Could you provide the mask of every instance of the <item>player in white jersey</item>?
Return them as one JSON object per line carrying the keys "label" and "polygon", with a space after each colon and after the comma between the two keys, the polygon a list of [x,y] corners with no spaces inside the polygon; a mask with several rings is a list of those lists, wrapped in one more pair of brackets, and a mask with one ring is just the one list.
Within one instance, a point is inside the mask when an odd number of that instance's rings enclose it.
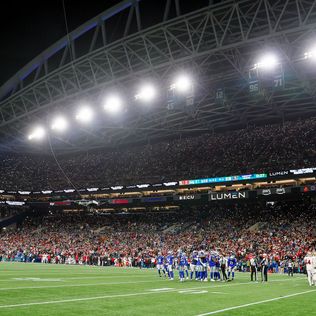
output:
{"label": "player in white jersey", "polygon": [[314,272],[313,261],[313,257],[311,252],[308,252],[304,259],[304,262],[306,266],[306,270],[309,284],[310,286],[314,285],[313,276]]}

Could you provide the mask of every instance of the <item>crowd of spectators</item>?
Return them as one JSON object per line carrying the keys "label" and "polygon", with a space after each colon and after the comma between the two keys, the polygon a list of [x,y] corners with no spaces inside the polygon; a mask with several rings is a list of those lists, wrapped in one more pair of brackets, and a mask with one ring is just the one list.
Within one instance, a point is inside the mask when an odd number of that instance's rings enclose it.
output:
{"label": "crowd of spectators", "polygon": [[[116,185],[127,185],[145,183],[152,183],[217,176],[245,174],[256,172],[279,171],[293,168],[314,167],[316,160],[316,140],[314,133],[316,126],[316,119],[312,118],[302,121],[286,122],[282,125],[269,125],[215,134],[206,134],[139,146],[131,146],[127,148],[107,149],[57,157],[64,171],[77,188],[98,187],[104,187]],[[53,158],[48,155],[14,154],[0,153],[0,188],[8,190],[30,190],[63,189],[70,186]]]}
{"label": "crowd of spectators", "polygon": [[153,265],[159,251],[165,254],[171,249],[176,254],[179,249],[189,254],[194,250],[216,250],[223,255],[235,254],[240,264],[245,265],[250,254],[254,254],[259,256],[265,253],[271,258],[271,262],[275,263],[275,268],[282,267],[282,263],[289,258],[293,259],[298,266],[309,249],[316,249],[316,208],[314,204],[299,202],[293,203],[279,202],[272,206],[268,206],[260,204],[218,205],[211,208],[207,206],[196,209],[186,209],[172,213],[156,213],[96,215],[85,212],[74,213],[56,212],[48,214],[43,217],[29,217],[19,229],[2,231],[0,235],[0,257],[4,260],[32,262],[107,265],[113,264],[118,265]]}

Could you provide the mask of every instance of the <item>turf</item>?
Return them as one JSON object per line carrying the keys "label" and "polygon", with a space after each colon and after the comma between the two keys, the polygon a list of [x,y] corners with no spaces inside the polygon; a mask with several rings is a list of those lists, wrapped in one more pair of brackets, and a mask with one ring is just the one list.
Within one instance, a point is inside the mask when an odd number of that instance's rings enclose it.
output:
{"label": "turf", "polygon": [[[188,281],[181,283],[176,279],[172,281],[157,277],[157,273],[154,269],[142,270],[134,268],[121,268],[32,264],[10,263],[0,263],[0,315],[123,315],[165,315],[190,316],[203,314],[238,315],[302,315],[313,314],[316,309],[316,288],[308,286],[307,279],[301,275],[290,278],[284,275],[269,275],[269,282],[264,284],[258,283],[249,283],[249,273],[238,273],[235,280],[229,283]],[[278,299],[273,301],[261,302],[272,299]],[[234,309],[224,310],[231,307]],[[294,296],[284,297],[294,294]]]}

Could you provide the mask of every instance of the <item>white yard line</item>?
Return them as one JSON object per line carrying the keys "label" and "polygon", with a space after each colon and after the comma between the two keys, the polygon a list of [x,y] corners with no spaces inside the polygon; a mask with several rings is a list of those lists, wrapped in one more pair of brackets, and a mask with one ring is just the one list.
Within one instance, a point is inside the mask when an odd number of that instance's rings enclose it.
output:
{"label": "white yard line", "polygon": [[[26,286],[16,287],[4,288],[0,288],[0,292],[3,291],[30,289],[43,289],[54,288],[75,287],[94,286],[113,285],[128,284],[149,283],[167,281],[164,279],[155,279],[151,280],[139,281],[114,282],[110,282],[88,283],[71,284],[51,285],[44,285]],[[257,284],[259,283],[249,282],[244,282],[246,283],[229,284],[225,284],[210,286],[205,287],[208,288],[215,288],[225,286],[236,286],[246,284]],[[269,282],[284,282],[291,281],[294,279],[288,279],[284,280],[272,280]],[[186,282],[186,284],[196,284],[195,281],[191,281],[193,282]],[[202,286],[194,289],[201,289],[206,288]],[[29,282],[33,280],[25,280],[25,281]],[[89,279],[87,278],[81,278],[81,280],[85,279]],[[46,280],[42,282],[50,282],[45,279]],[[180,288],[176,290],[181,290],[181,288]],[[170,289],[169,288],[167,289],[171,290],[174,288]],[[73,278],[69,278],[67,279],[71,279]],[[168,284],[172,284],[171,282]],[[192,288],[188,288],[186,289],[190,289]],[[24,282],[24,280],[21,281]]]}
{"label": "white yard line", "polygon": [[[148,292],[133,293],[121,294],[105,295],[103,296],[87,297],[70,299],[38,302],[23,303],[19,304],[5,305],[0,305],[0,309],[7,308],[22,307],[27,306],[40,305],[57,304],[73,302],[81,301],[100,300],[98,299],[114,298],[125,297],[138,296],[154,294],[160,294],[174,292],[181,290],[180,288],[176,289],[172,289],[164,291],[159,292],[159,291],[154,292],[147,289]],[[228,284],[222,284],[222,285],[193,287],[186,288],[192,290],[211,289],[223,287],[227,287],[227,285]],[[239,283],[233,284],[228,285],[228,287],[255,284],[257,284],[253,282],[247,282],[243,283]],[[56,286],[49,286],[52,287],[58,287]],[[82,286],[81,284],[77,286]],[[311,290],[312,292],[316,290]],[[279,280],[275,280],[276,282]],[[20,288],[15,288],[18,289]]]}
{"label": "white yard line", "polygon": [[107,282],[97,283],[77,284],[69,284],[57,285],[37,286],[30,286],[18,287],[4,288],[0,288],[0,292],[3,291],[19,290],[28,289],[41,289],[56,288],[75,287],[95,286],[114,285],[129,284],[148,283],[152,283],[156,281],[152,281],[146,280],[148,281],[138,281],[132,282],[134,281],[128,282]]}
{"label": "white yard line", "polygon": [[195,316],[204,316],[216,314],[232,310],[243,308],[255,305],[263,304],[266,303],[280,300],[288,298],[295,296],[301,295],[313,292],[315,292],[316,290],[309,290],[307,291],[299,292],[291,294],[278,297],[270,299],[259,301],[241,305],[234,306],[218,310],[197,315]]}

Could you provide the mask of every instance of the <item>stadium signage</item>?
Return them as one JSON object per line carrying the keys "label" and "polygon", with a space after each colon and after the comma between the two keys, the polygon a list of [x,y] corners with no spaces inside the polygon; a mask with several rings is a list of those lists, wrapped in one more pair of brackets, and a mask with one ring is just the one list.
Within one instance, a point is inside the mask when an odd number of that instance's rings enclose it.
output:
{"label": "stadium signage", "polygon": [[138,189],[139,188],[146,188],[150,186],[150,184],[139,184],[141,185],[136,185]]}
{"label": "stadium signage", "polygon": [[289,174],[289,171],[279,171],[277,172],[269,172],[269,177],[271,177],[284,176]]}
{"label": "stadium signage", "polygon": [[174,198],[177,200],[193,200],[200,199],[201,197],[201,195],[199,194],[193,194],[189,195],[185,195],[175,196]]}
{"label": "stadium signage", "polygon": [[109,202],[111,204],[129,204],[130,202],[130,200],[128,199],[110,199]]}
{"label": "stadium signage", "polygon": [[163,183],[163,185],[168,187],[169,186],[174,186],[178,184],[177,180],[176,182],[167,182]]}
{"label": "stadium signage", "polygon": [[44,193],[42,194],[48,194],[52,193],[52,190],[45,190],[40,192]]}
{"label": "stadium signage", "polygon": [[68,205],[67,206],[71,205],[71,201],[58,201],[54,202],[50,202],[50,206],[64,206]]}
{"label": "stadium signage", "polygon": [[275,172],[269,172],[269,177],[273,177],[286,176],[291,174],[296,175],[307,174],[311,174],[315,172],[316,170],[315,166],[310,168],[308,168],[294,169],[281,171]]}
{"label": "stadium signage", "polygon": [[94,200],[81,200],[77,201],[74,201],[80,205],[85,206],[95,205],[99,205],[99,202]]}
{"label": "stadium signage", "polygon": [[305,193],[308,192],[312,191],[316,191],[316,185],[306,185],[308,186],[301,187],[301,188],[300,190]]}
{"label": "stadium signage", "polygon": [[296,169],[290,170],[291,173],[295,175],[299,175],[303,174],[314,173],[315,170],[316,172],[316,168],[314,167],[315,168],[310,168]]}
{"label": "stadium signage", "polygon": [[99,188],[87,188],[87,191],[90,192],[94,192],[99,190]]}
{"label": "stadium signage", "polygon": [[6,202],[8,205],[19,206],[25,205],[25,202],[15,201],[6,201]]}
{"label": "stadium signage", "polygon": [[24,195],[28,195],[32,192],[30,191],[18,191],[19,194]]}
{"label": "stadium signage", "polygon": [[123,189],[123,186],[112,186],[111,189],[114,190],[119,190]]}
{"label": "stadium signage", "polygon": [[146,202],[144,203],[149,202],[149,203],[156,202],[163,202],[167,200],[167,198],[165,197],[145,197],[147,198],[143,198],[142,197],[141,202]]}
{"label": "stadium signage", "polygon": [[273,194],[281,195],[289,193],[291,193],[291,188],[287,188],[289,187],[285,188],[276,188],[262,189],[258,189],[257,192],[258,195],[265,195],[265,196]]}
{"label": "stadium signage", "polygon": [[75,191],[74,189],[67,189],[63,190],[65,193],[71,193]]}
{"label": "stadium signage", "polygon": [[248,198],[248,192],[244,191],[245,192],[229,192],[211,193],[209,195],[209,200],[213,201],[216,200],[224,200],[239,199],[243,199]]}
{"label": "stadium signage", "polygon": [[267,178],[267,174],[263,173],[264,174],[253,174],[234,176],[227,176],[221,177],[209,178],[190,180],[183,180],[179,181],[180,186],[181,185],[188,185],[216,183],[223,182],[229,182],[238,181],[251,180],[258,179]]}

